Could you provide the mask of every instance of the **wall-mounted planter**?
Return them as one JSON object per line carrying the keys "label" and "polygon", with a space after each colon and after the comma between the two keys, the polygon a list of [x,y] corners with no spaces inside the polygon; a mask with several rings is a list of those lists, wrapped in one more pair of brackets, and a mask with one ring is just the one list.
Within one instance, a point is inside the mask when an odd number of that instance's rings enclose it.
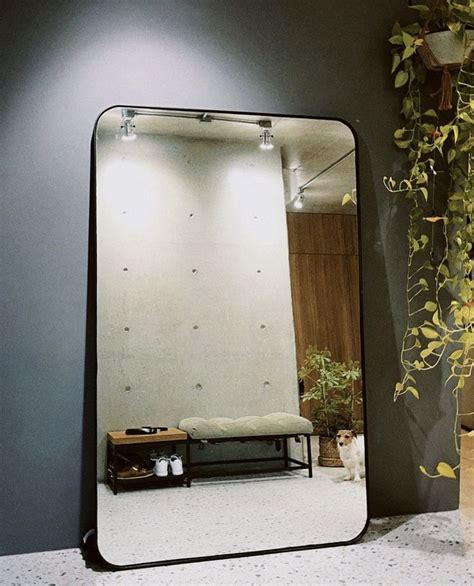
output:
{"label": "wall-mounted planter", "polygon": [[426,67],[431,70],[436,70],[446,67],[450,69],[459,68],[463,62],[468,60],[469,56],[474,52],[474,30],[467,30],[463,39],[459,38],[456,34],[449,30],[437,32],[429,33],[425,35],[425,44],[419,47],[419,53]]}

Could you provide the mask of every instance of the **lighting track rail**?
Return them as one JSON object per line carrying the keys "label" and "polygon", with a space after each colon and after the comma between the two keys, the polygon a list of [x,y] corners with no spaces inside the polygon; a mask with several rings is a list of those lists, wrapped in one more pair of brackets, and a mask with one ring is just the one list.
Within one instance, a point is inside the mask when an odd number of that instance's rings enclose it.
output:
{"label": "lighting track rail", "polygon": [[296,194],[293,198],[292,201],[295,208],[300,209],[303,207],[305,189],[312,183],[326,174],[332,170],[336,167],[346,159],[353,153],[355,152],[355,147],[352,149],[311,178],[306,182],[300,186],[299,186]]}

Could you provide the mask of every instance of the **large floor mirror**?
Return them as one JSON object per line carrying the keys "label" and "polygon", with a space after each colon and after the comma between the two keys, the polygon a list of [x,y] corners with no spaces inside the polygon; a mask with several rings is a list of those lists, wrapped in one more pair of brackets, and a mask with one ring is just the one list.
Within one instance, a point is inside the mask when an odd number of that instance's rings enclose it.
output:
{"label": "large floor mirror", "polygon": [[361,535],[367,520],[364,454],[364,407],[360,327],[356,147],[352,131],[341,121],[251,114],[156,109],[129,107],[112,107],[100,116],[95,130],[97,251],[97,418],[98,548],[106,561],[119,566],[348,542]]}

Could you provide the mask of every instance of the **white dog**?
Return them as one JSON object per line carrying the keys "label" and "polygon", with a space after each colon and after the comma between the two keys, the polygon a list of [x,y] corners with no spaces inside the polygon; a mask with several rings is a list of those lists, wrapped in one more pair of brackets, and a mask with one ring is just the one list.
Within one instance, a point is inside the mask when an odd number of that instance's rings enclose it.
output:
{"label": "white dog", "polygon": [[365,474],[364,442],[363,437],[357,438],[357,434],[352,430],[338,430],[336,437],[337,445],[339,456],[343,463],[346,470],[346,475],[343,480],[350,480],[354,479],[354,482],[360,482],[361,476]]}

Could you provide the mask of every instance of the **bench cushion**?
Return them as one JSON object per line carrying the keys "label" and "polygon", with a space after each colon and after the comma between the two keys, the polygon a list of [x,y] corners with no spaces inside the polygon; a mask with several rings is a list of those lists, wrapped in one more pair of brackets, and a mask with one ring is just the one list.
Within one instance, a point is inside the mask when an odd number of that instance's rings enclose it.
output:
{"label": "bench cushion", "polygon": [[185,431],[192,439],[207,439],[229,437],[262,436],[269,435],[286,434],[290,435],[297,434],[307,434],[312,433],[313,429],[312,423],[306,418],[292,414],[286,413],[273,413],[265,416],[247,416],[236,419],[226,418],[218,418],[206,419],[198,417],[192,417],[181,420],[178,426],[181,430]]}

